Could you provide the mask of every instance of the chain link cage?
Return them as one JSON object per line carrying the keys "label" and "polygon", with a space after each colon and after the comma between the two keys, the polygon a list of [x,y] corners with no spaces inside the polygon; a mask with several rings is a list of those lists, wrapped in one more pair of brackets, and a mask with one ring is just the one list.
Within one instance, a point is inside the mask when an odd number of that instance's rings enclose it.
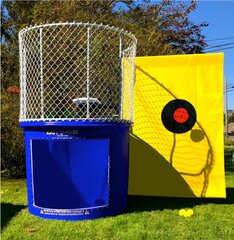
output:
{"label": "chain link cage", "polygon": [[52,24],[38,25],[21,30],[19,34],[20,68],[20,81],[21,85],[20,92],[20,121],[57,121],[61,120],[94,121],[132,122],[133,118],[133,87],[135,72],[135,66],[136,40],[135,36],[128,32],[117,28],[98,24],[84,23],[54,23]]}

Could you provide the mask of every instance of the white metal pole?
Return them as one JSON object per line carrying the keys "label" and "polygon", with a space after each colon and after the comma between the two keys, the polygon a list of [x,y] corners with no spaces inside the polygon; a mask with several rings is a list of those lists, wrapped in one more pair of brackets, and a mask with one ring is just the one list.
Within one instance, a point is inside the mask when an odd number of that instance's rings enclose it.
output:
{"label": "white metal pole", "polygon": [[23,114],[23,119],[26,119],[27,117],[27,105],[26,107],[27,99],[27,94],[26,90],[27,80],[27,71],[26,73],[27,68],[26,63],[27,65],[26,58],[26,47],[24,44],[23,49],[23,109],[24,107]]}
{"label": "white metal pole", "polygon": [[19,36],[19,54],[20,52],[19,56],[20,70],[20,121],[22,120],[24,116],[23,113],[24,106],[23,105],[23,59],[22,42],[22,38],[20,33]]}
{"label": "white metal pole", "polygon": [[44,118],[44,93],[43,95],[44,91],[43,76],[43,41],[42,28],[40,28],[40,74],[41,86],[41,90],[40,88],[41,92],[41,118]]}
{"label": "white metal pole", "polygon": [[86,82],[87,88],[87,116],[87,120],[90,116],[89,102],[90,94],[90,27],[88,27],[87,30],[87,78]]}
{"label": "white metal pole", "polygon": [[228,139],[228,101],[227,86],[227,77],[225,77],[225,93],[226,105],[225,103],[226,107],[226,115],[225,119],[226,131],[226,139]]}
{"label": "white metal pole", "polygon": [[135,65],[136,49],[135,50],[136,46],[137,45],[135,45],[133,50],[132,51],[131,61],[132,73],[130,94],[131,109],[130,116],[130,120],[133,121],[134,115],[134,92],[135,76]]}
{"label": "white metal pole", "polygon": [[124,79],[123,76],[122,59],[122,33],[120,33],[119,42],[119,79],[120,83],[119,84],[120,89],[119,93],[120,91],[120,95],[119,112],[119,119],[122,119],[123,109],[123,83]]}

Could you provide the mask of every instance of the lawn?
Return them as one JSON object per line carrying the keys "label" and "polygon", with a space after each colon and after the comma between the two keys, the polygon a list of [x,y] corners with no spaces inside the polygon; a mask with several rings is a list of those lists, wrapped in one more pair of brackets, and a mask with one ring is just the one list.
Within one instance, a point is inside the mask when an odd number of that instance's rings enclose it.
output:
{"label": "lawn", "polygon": [[[118,216],[89,221],[79,221],[75,222],[51,220],[47,220],[36,217],[28,213],[27,207],[26,190],[26,184],[25,180],[2,180],[1,196],[2,200],[2,240],[26,239],[51,240],[80,239],[84,240],[88,239],[92,240],[97,239],[125,239],[129,240],[148,239],[170,239],[222,240],[234,240],[234,172],[233,165],[228,163],[226,166],[226,181],[227,199],[194,199],[174,198],[152,197],[130,197],[128,207],[125,213]],[[192,208],[194,212],[193,216],[186,218],[179,216],[179,210],[182,208]]]}

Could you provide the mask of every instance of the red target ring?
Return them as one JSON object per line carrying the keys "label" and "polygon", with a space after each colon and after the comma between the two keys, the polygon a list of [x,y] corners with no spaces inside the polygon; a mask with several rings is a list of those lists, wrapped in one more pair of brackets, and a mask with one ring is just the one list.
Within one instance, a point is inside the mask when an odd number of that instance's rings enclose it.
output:
{"label": "red target ring", "polygon": [[189,116],[189,115],[188,111],[184,108],[179,108],[175,110],[173,116],[175,121],[179,123],[184,123],[188,120]]}

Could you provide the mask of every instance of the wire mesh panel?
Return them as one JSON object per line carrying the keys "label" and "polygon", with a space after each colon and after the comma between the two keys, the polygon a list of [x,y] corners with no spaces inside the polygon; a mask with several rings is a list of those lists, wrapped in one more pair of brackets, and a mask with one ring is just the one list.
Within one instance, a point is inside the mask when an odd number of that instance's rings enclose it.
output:
{"label": "wire mesh panel", "polygon": [[102,25],[86,23],[55,23],[35,26],[21,30],[19,34],[20,52],[21,105],[20,112],[20,121],[59,120],[77,120],[114,121],[118,122],[125,121],[132,121],[133,114],[133,92],[134,70],[135,66],[134,61],[136,49],[136,38],[131,34],[117,28]]}

